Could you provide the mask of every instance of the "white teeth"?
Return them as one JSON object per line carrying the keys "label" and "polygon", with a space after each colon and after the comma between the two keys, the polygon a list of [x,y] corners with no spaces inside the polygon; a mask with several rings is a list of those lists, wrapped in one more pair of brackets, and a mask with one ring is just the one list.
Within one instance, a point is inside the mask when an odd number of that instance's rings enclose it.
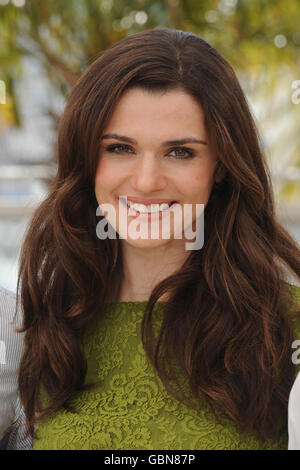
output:
{"label": "white teeth", "polygon": [[166,203],[161,203],[159,207],[160,207],[160,211],[162,211],[168,209],[170,205]]}
{"label": "white teeth", "polygon": [[163,211],[169,208],[169,204],[165,203],[159,204],[143,205],[145,204],[132,203],[131,201],[127,200],[127,206],[131,208],[138,212],[145,213],[152,213],[160,211]]}

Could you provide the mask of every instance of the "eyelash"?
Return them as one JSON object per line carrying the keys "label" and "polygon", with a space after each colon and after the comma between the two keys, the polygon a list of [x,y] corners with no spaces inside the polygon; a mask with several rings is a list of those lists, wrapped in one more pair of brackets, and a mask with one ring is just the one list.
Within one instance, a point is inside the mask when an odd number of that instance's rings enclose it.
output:
{"label": "eyelash", "polygon": [[[183,147],[175,147],[170,150],[172,151],[177,150],[181,150],[186,152],[187,154],[187,156],[182,156],[176,157],[172,156],[172,158],[174,158],[178,160],[185,160],[191,158],[192,158],[195,156],[195,152],[193,150]],[[116,151],[117,148],[123,148],[131,150],[131,149],[128,145],[122,144],[115,144],[107,147],[106,148],[107,151],[112,153]],[[115,153],[122,153],[122,151],[120,152],[120,151]]]}

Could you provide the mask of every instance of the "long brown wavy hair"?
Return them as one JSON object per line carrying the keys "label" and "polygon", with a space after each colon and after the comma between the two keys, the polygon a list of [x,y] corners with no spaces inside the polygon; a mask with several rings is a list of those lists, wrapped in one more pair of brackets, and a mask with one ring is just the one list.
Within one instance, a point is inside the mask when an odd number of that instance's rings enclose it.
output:
{"label": "long brown wavy hair", "polygon": [[[119,239],[100,240],[96,235],[98,205],[94,190],[101,135],[123,92],[132,87],[140,87],[151,92],[181,89],[197,99],[203,110],[209,141],[214,146],[224,178],[214,184],[205,211],[205,240],[203,249],[192,251],[181,268],[154,288],[144,311],[141,335],[146,354],[167,389],[181,400],[186,396],[179,388],[178,369],[187,378],[191,395],[201,407],[200,397],[204,397],[216,413],[222,412],[233,420],[242,432],[253,432],[265,438],[277,432],[286,419],[288,398],[295,375],[295,367],[291,359],[291,345],[294,338],[291,316],[287,307],[294,301],[284,280],[282,266],[300,280],[300,247],[276,219],[270,175],[262,152],[257,130],[242,89],[231,66],[210,44],[192,33],[164,28],[157,28],[130,35],[106,50],[88,69],[73,87],[59,126],[57,151],[58,171],[48,196],[36,211],[29,225],[21,251],[18,290],[24,314],[25,349],[19,372],[20,394],[32,436],[38,420],[64,406],[75,391],[84,389],[87,365],[81,346],[82,333],[95,315],[100,315],[107,301],[118,301],[123,278],[122,247]],[[164,314],[158,338],[153,331],[153,311],[155,304],[166,292],[169,299],[164,305]],[[48,406],[42,410],[40,399],[41,385],[46,390],[49,398]]]}

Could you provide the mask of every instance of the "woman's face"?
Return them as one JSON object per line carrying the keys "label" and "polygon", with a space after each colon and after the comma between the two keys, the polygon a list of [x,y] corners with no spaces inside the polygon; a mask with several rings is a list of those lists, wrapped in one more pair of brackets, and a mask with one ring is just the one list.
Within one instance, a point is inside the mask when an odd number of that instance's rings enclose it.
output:
{"label": "woman's face", "polygon": [[[202,108],[192,96],[182,90],[174,90],[163,93],[151,93],[138,88],[125,90],[102,135],[99,159],[95,180],[95,193],[99,205],[108,204],[115,210],[116,220],[107,211],[106,218],[124,240],[132,245],[142,247],[151,247],[174,243],[184,243],[183,228],[187,219],[183,221],[185,204],[193,208],[192,218],[194,224],[196,217],[195,204],[207,204],[214,180],[216,158],[211,149],[207,137]],[[143,204],[129,209],[120,197],[126,197],[132,203]],[[184,223],[179,231],[182,235],[181,242],[178,238],[178,215]],[[162,223],[169,226],[169,234],[162,236]],[[155,211],[153,215],[146,212],[145,204]],[[150,236],[159,227],[159,237]],[[143,234],[144,238],[137,238],[133,233]],[[166,207],[175,201],[168,210]]]}

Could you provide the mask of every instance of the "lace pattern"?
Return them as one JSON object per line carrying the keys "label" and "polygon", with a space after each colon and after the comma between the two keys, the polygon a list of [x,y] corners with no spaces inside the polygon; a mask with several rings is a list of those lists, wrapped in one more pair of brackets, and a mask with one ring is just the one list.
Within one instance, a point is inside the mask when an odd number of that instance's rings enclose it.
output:
{"label": "lace pattern", "polygon": [[[100,319],[95,319],[86,332],[84,338],[84,349],[88,363],[86,382],[102,381],[88,391],[76,392],[70,402],[73,411],[61,409],[41,422],[37,431],[37,438],[34,442],[34,449],[93,449],[116,450],[193,450],[212,449],[216,450],[235,449],[287,449],[287,434],[277,441],[261,441],[258,437],[241,435],[233,422],[228,419],[216,420],[205,400],[200,410],[191,409],[174,398],[167,392],[157,378],[145,354],[140,337],[141,322],[146,302],[123,302],[109,305]],[[300,288],[292,287],[295,297],[300,302]]]}

